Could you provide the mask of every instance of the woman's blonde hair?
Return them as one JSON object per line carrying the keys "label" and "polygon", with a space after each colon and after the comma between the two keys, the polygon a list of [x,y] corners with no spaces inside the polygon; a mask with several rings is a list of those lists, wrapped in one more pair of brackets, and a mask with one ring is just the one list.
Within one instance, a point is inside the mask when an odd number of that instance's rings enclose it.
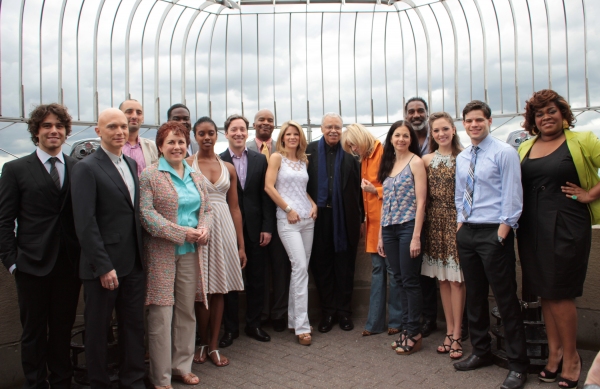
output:
{"label": "woman's blonde hair", "polygon": [[350,154],[354,154],[350,146],[351,143],[362,151],[363,155],[358,155],[360,162],[364,158],[368,157],[373,151],[375,147],[376,139],[362,124],[354,123],[347,126],[345,131],[342,134],[342,146],[345,151]]}
{"label": "woman's blonde hair", "polygon": [[287,153],[285,149],[284,140],[284,136],[286,132],[289,127],[295,127],[299,131],[299,135],[300,139],[298,147],[296,151],[296,156],[300,161],[307,162],[307,157],[305,152],[307,147],[307,140],[301,125],[295,122],[290,120],[282,124],[280,130],[277,140],[276,145],[276,149],[282,156],[287,157]]}

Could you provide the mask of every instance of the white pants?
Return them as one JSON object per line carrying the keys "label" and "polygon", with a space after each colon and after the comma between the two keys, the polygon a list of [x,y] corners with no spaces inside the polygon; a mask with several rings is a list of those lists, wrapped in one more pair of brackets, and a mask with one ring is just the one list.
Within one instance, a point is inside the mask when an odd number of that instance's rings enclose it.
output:
{"label": "white pants", "polygon": [[290,260],[292,269],[290,283],[288,309],[288,327],[294,329],[296,335],[310,333],[310,327],[308,315],[308,268],[313,240],[314,226],[314,220],[311,218],[306,218],[294,224],[290,224],[287,219],[277,219],[277,227],[280,238]]}
{"label": "white pants", "polygon": [[148,335],[150,360],[149,367],[149,377],[152,384],[158,386],[171,385],[171,374],[184,375],[191,372],[193,356],[195,347],[196,319],[194,312],[195,295],[199,274],[198,253],[188,253],[181,256],[175,256],[176,270],[174,290],[175,294],[175,306],[169,306],[149,305],[148,324]]}

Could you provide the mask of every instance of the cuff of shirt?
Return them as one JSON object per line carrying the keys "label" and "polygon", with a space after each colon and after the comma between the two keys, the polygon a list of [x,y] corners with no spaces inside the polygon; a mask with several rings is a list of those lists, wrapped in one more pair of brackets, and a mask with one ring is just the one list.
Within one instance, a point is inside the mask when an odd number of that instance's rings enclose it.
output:
{"label": "cuff of shirt", "polygon": [[16,269],[16,264],[13,264],[9,269],[10,274],[13,274]]}

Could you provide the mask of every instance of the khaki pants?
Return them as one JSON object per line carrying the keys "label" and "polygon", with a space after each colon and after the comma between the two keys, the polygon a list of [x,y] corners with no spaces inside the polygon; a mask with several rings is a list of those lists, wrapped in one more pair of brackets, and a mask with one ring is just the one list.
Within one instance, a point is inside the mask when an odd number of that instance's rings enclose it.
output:
{"label": "khaki pants", "polygon": [[181,256],[175,256],[176,270],[174,290],[175,296],[175,306],[167,306],[150,305],[148,317],[148,335],[150,359],[149,376],[151,383],[156,386],[165,386],[171,384],[171,375],[184,375],[190,373],[195,346],[196,321],[194,311],[194,303],[199,274],[198,253],[188,253]]}

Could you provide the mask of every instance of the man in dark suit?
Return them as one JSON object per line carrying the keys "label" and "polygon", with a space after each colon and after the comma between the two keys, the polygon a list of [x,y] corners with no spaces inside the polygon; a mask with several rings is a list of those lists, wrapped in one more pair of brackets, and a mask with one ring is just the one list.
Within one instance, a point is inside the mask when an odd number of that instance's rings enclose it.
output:
{"label": "man in dark suit", "polygon": [[337,319],[342,330],[350,331],[354,328],[351,318],[351,305],[357,248],[361,233],[361,226],[364,219],[364,212],[362,203],[360,167],[357,160],[343,150],[340,144],[343,124],[340,116],[334,113],[328,113],[323,116],[321,128],[323,136],[320,140],[309,143],[307,148],[309,180],[307,186],[307,192],[318,205],[318,216],[316,220],[310,266],[319,293],[322,317],[318,327],[319,332],[329,332]]}
{"label": "man in dark suit", "polygon": [[[270,337],[261,327],[261,315],[264,303],[265,275],[266,262],[264,248],[270,242],[275,220],[274,214],[275,208],[274,204],[264,190],[264,181],[267,168],[267,161],[263,154],[246,149],[246,141],[248,137],[248,120],[240,115],[230,115],[224,124],[225,134],[229,142],[229,148],[220,155],[223,161],[232,163],[236,169],[239,206],[242,214],[244,241],[247,257],[245,289],[247,305],[245,334],[257,340],[264,342],[270,341]],[[229,347],[235,338],[239,337],[238,308],[238,292],[229,292],[225,297],[224,322],[225,332],[220,341],[219,347]]]}
{"label": "man in dark suit", "polygon": [[96,131],[101,140],[101,147],[93,154],[78,163],[73,170],[72,192],[76,231],[82,248],[79,274],[83,282],[85,302],[85,345],[86,363],[92,388],[109,388],[110,382],[107,367],[107,335],[113,310],[116,309],[119,335],[119,383],[122,388],[144,388],[144,311],[145,277],[142,265],[142,229],[139,216],[139,187],[136,161],[122,154],[122,148],[128,137],[128,123],[125,114],[116,108],[109,108],[100,114]]}
{"label": "man in dark suit", "polygon": [[[270,289],[268,274],[268,266],[265,266],[265,302],[263,312],[263,319],[268,320],[270,312],[273,328],[277,332],[283,332],[287,327],[287,322],[289,291],[291,271],[291,264],[284,247],[280,239],[276,228],[274,228],[271,240],[268,246],[266,247],[267,263],[271,268],[271,276],[273,288],[273,304],[272,309],[269,305]],[[257,112],[255,116],[253,125],[256,135],[255,139],[247,142],[246,147],[250,150],[258,152],[264,155],[269,160],[271,153],[276,152],[275,143],[271,136],[274,130],[274,114],[266,108]]]}
{"label": "man in dark suit", "polygon": [[[0,178],[0,258],[5,267],[15,276],[22,328],[21,345],[21,357],[25,380],[23,388],[70,388],[73,373],[70,357],[71,331],[75,318],[81,284],[77,274],[80,249],[75,233],[70,191],[71,173],[76,160],[62,153],[62,145],[71,131],[71,117],[63,106],[57,104],[39,105],[31,112],[28,127],[33,142],[37,147],[36,151],[29,155],[4,164]],[[18,227],[15,236],[15,219]]]}

